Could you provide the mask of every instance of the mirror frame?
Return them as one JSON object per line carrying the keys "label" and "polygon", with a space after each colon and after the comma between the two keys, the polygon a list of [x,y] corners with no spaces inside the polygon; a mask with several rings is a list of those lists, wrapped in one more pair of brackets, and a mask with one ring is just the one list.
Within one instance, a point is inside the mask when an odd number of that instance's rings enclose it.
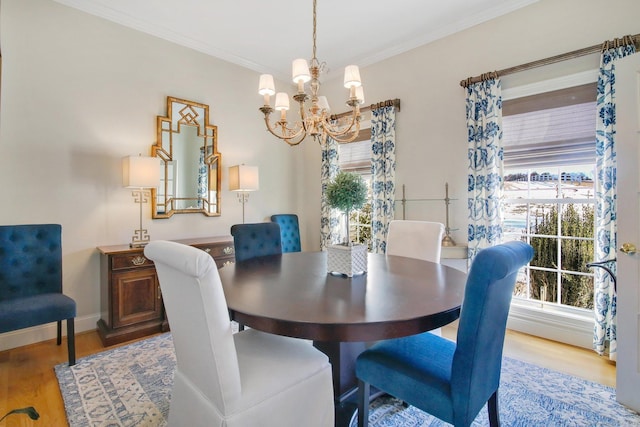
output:
{"label": "mirror frame", "polygon": [[[209,124],[209,106],[204,104],[173,97],[167,95],[167,116],[157,116],[157,133],[156,142],[152,147],[151,156],[161,158],[161,177],[162,181],[160,185],[164,185],[164,198],[160,203],[158,188],[152,188],[152,219],[168,218],[178,213],[201,213],[207,216],[221,216],[221,196],[222,160],[221,155],[217,150],[217,126]],[[168,196],[167,180],[163,178],[168,176],[169,168],[169,162],[174,160],[173,149],[174,135],[179,134],[183,125],[197,127],[197,136],[203,139],[201,147],[205,154],[204,159],[204,164],[207,168],[209,182],[206,187],[211,188],[209,184],[212,178],[216,180],[216,192],[215,200],[211,200],[211,194],[207,191],[207,197],[201,198]],[[176,201],[192,200],[203,205],[199,208],[176,208]],[[174,107],[179,108],[177,120],[172,121]],[[168,152],[166,143],[163,147],[163,137],[166,132],[168,139]],[[193,107],[203,109],[202,118]],[[211,213],[209,208],[215,202],[216,211]],[[164,212],[157,211],[160,206],[165,206]]]}

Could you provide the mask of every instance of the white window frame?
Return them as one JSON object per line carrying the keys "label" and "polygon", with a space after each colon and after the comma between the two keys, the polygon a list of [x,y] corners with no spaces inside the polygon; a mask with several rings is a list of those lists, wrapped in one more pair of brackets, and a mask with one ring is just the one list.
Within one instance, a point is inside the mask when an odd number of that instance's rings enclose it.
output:
{"label": "white window frame", "polygon": [[[538,199],[531,197],[524,199],[503,199],[504,204],[525,204],[558,205],[558,221],[560,221],[562,207],[571,204],[584,204],[591,205],[595,211],[595,198],[585,199],[557,198],[555,199]],[[566,312],[575,315],[588,317],[593,315],[592,310],[578,307],[574,307],[556,302],[545,301],[519,297],[514,295],[513,301],[516,303],[529,304],[533,304],[539,306],[541,310],[552,309],[561,312]],[[560,241],[560,247],[562,244],[562,240],[576,240],[591,241],[595,245],[595,229],[592,237],[563,236],[561,230],[561,224],[558,222],[556,235],[544,235],[532,234],[528,228],[525,234],[528,244],[531,237],[547,237]],[[544,271],[551,271],[558,274],[556,286],[559,300],[562,292],[560,274],[565,273],[594,277],[594,272],[582,272],[570,270],[565,270],[561,268],[554,269],[550,269],[542,267],[526,266],[527,273],[529,269]],[[558,265],[561,265],[561,251],[558,249]],[[530,274],[526,274],[527,285],[529,290],[529,275]],[[508,233],[506,240],[512,240],[507,237],[512,235]],[[561,181],[558,181],[558,185],[562,185]]]}
{"label": "white window frame", "polygon": [[[510,329],[533,335],[539,336],[573,345],[591,349],[592,347],[594,318],[592,312],[589,316],[583,310],[565,306],[553,306],[548,304],[541,307],[538,301],[527,301],[513,298],[507,326]],[[598,70],[591,70],[575,74],[511,88],[502,89],[502,97],[503,101],[551,91],[584,84],[596,82],[598,77]]]}
{"label": "white window frame", "polygon": [[[369,153],[369,159],[365,159],[366,151],[356,149],[355,161],[347,162],[347,167],[345,168],[345,163],[342,154],[340,150],[350,144],[371,144],[370,139],[364,139],[364,135],[362,139],[358,139],[357,142],[342,144],[339,145],[339,166],[341,171],[356,173],[364,179],[367,185],[368,204],[372,205],[372,187],[371,158]],[[371,230],[371,224],[364,224],[360,222],[360,210],[355,211],[358,220],[349,222],[350,228],[355,227],[356,231],[355,237],[358,242],[360,230],[364,228]],[[370,134],[369,126],[360,130],[365,135]],[[370,250],[372,242],[370,240],[366,242]],[[351,239],[351,230],[349,230],[350,236]],[[370,152],[370,146],[368,151]],[[370,230],[370,235],[372,234]]]}

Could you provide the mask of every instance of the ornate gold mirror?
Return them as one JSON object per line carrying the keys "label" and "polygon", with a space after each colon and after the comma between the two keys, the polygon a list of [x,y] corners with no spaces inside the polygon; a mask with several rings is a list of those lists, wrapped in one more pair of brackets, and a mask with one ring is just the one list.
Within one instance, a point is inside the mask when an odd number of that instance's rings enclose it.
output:
{"label": "ornate gold mirror", "polygon": [[152,210],[153,218],[168,218],[177,213],[202,213],[208,216],[220,216],[221,155],[217,150],[217,127],[209,123],[209,106],[203,104],[167,96],[167,117],[157,116],[157,142],[152,148],[152,155],[161,159],[161,170],[159,187],[152,189]]}

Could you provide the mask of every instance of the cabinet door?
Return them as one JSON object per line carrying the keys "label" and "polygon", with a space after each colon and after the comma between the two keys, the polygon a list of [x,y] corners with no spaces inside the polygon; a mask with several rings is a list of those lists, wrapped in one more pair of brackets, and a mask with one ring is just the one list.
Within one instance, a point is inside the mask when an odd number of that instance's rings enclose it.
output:
{"label": "cabinet door", "polygon": [[151,268],[149,268],[113,273],[112,278],[112,300],[113,318],[112,327],[115,328],[131,325],[151,320],[157,320],[162,318],[162,301],[159,286],[156,275],[155,269]]}

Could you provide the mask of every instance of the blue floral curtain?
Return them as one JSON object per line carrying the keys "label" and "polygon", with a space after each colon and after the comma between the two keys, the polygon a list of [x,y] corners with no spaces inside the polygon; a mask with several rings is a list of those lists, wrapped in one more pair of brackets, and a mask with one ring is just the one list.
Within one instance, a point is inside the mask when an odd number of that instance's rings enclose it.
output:
{"label": "blue floral curtain", "polygon": [[371,161],[372,181],[372,253],[386,253],[386,238],[389,222],[394,219],[395,201],[395,172],[396,168],[395,145],[395,107],[391,105],[386,105],[372,110],[371,127],[372,157]]}
{"label": "blue floral curtain", "polygon": [[[624,38],[605,43],[601,58],[597,89],[596,157],[596,172],[597,176],[595,193],[596,203],[596,260],[614,259],[617,245],[616,227],[616,169],[615,126],[616,122],[615,107],[615,60],[636,52],[631,38]],[[609,344],[609,358],[616,361],[617,351],[616,326],[617,322],[616,297],[611,277],[600,269],[596,269],[595,274],[594,308],[595,314],[594,341],[594,350],[601,355],[605,353],[607,341]]]}
{"label": "blue floral curtain", "polygon": [[492,246],[500,242],[502,235],[502,224],[501,201],[503,190],[502,108],[501,87],[500,80],[496,77],[475,84],[471,84],[466,87],[466,109],[468,140],[468,260],[469,266],[479,250]]}
{"label": "blue floral curtain", "polygon": [[321,239],[320,246],[323,251],[330,245],[340,243],[340,213],[336,210],[331,208],[328,203],[326,197],[326,190],[328,185],[337,175],[339,171],[338,152],[338,146],[336,141],[327,136],[325,143],[321,145],[322,154],[321,165],[321,184],[322,188],[321,201]]}

